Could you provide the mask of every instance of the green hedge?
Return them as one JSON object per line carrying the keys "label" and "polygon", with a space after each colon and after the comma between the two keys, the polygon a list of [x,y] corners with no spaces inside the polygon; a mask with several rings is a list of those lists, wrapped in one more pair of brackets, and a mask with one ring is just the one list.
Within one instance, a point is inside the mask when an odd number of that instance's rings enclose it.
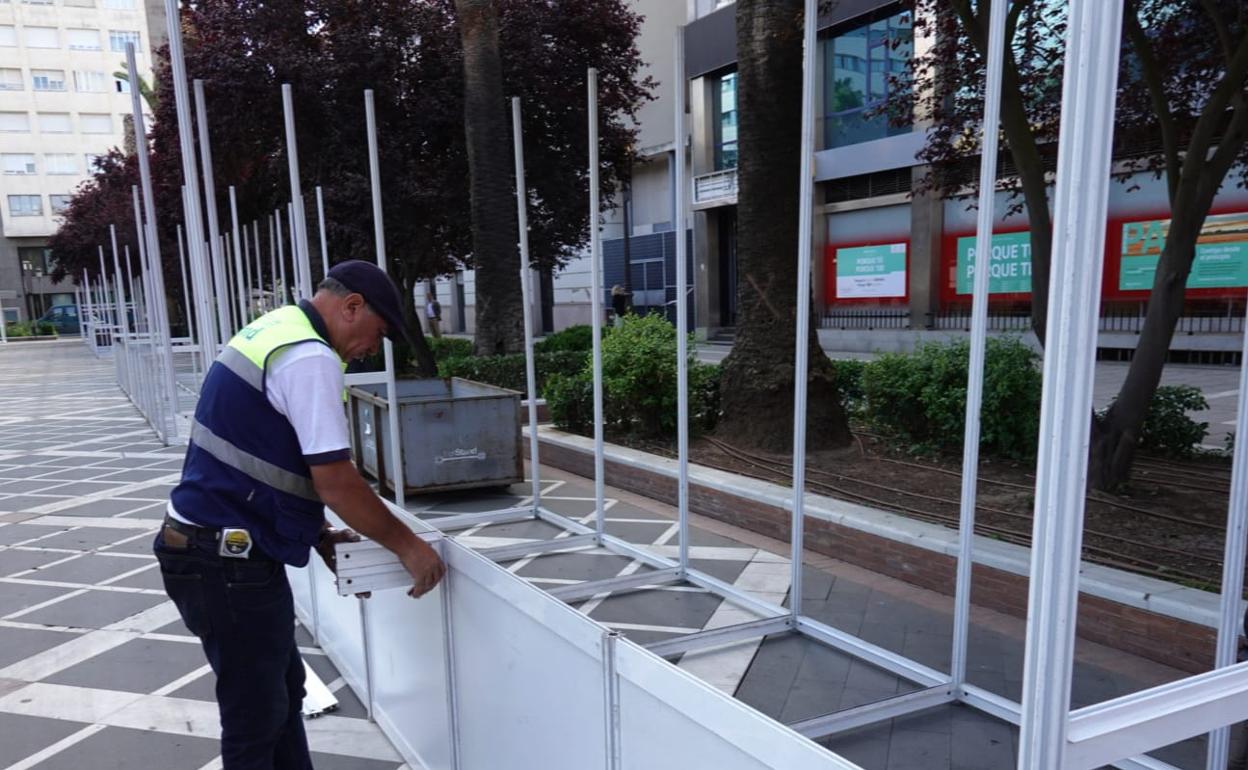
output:
{"label": "green hedge", "polygon": [[7,335],[13,337],[52,336],[56,336],[57,334],[55,327],[51,322],[15,322],[6,324],[5,330]]}
{"label": "green hedge", "polygon": [[560,331],[547,336],[535,343],[535,353],[545,353],[575,351],[591,351],[593,335],[591,326],[582,324],[570,326]]}
{"label": "green hedge", "polygon": [[[444,359],[437,364],[439,377],[459,377],[524,392],[527,388],[525,354],[509,354],[497,356],[469,356]],[[535,370],[539,395],[543,393],[547,382],[554,374],[574,374],[584,368],[588,357],[586,353],[574,351],[534,354]]]}
{"label": "green hedge", "polygon": [[472,356],[474,352],[474,346],[472,340],[463,338],[445,337],[438,338],[426,337],[428,343],[435,360],[439,362],[452,358]]}
{"label": "green hedge", "polygon": [[[1188,416],[1187,411],[1199,411],[1208,409],[1207,401],[1199,389],[1188,385],[1159,386],[1155,392],[1141,430],[1139,447],[1170,457],[1185,458],[1193,456],[1196,452],[1196,447],[1204,442],[1209,426],[1208,422],[1199,422]],[[1233,447],[1233,438],[1228,437],[1228,444]]]}

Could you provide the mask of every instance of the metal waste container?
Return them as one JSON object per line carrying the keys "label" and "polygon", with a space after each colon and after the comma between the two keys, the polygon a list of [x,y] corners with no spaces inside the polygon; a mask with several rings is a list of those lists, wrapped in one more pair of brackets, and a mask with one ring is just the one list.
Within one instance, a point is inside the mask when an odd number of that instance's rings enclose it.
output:
{"label": "metal waste container", "polygon": [[[520,412],[521,394],[511,390],[459,378],[398,380],[400,443],[405,494],[415,494],[513,484],[524,480]],[[389,420],[385,398],[386,384],[352,386],[348,389],[352,444],[358,466],[393,491],[392,464],[387,455],[389,444]]]}

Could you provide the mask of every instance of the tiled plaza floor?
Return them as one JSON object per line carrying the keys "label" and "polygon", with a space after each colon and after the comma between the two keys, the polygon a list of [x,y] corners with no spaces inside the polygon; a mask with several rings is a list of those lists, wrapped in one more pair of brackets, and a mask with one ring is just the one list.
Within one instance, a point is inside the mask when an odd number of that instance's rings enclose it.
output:
{"label": "tiled plaza floor", "polygon": [[[98,362],[79,344],[0,347],[0,768],[220,768],[211,672],[163,593],[149,545],[170,486],[177,479],[182,449],[163,447],[115,386],[109,362]],[[781,721],[791,722],[905,692],[910,684],[801,637],[779,636],[682,656],[678,665]],[[948,668],[952,602],[946,597],[809,553],[804,572],[805,613],[936,668]],[[875,725],[822,742],[870,770],[976,770],[1014,767],[1017,730],[965,707],[951,706]],[[686,585],[580,601],[579,609],[641,644],[752,619],[709,593]],[[699,517],[692,518],[691,558],[696,567],[777,604],[789,601],[787,545]],[[340,711],[307,723],[319,770],[406,768],[321,650],[302,634],[304,656],[341,701]],[[970,644],[972,682],[1017,699],[1021,680],[1023,621],[976,608]],[[1076,706],[1180,677],[1180,672],[1081,641],[1073,692]],[[640,563],[601,550],[584,550],[516,560],[505,565],[516,575],[547,588],[639,571]],[[677,532],[672,508],[608,487],[606,530],[674,557]],[[594,514],[592,482],[543,468],[543,502],[551,510],[589,522]],[[518,486],[500,495],[469,494],[422,498],[410,508],[432,522],[440,515],[503,508],[522,500],[528,489]],[[558,530],[538,521],[484,526],[456,534],[468,545],[487,547],[552,537]],[[1192,741],[1157,754],[1180,767],[1203,767],[1202,741]]]}

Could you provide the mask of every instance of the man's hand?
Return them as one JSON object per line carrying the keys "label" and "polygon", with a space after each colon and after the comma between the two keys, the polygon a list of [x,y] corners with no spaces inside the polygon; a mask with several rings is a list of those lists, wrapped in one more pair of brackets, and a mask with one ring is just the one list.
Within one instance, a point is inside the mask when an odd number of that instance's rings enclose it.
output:
{"label": "man's hand", "polygon": [[337,575],[336,552],[335,547],[338,543],[351,542],[359,542],[362,538],[351,529],[340,530],[327,526],[321,533],[320,539],[317,544],[316,550],[330,571]]}
{"label": "man's hand", "polygon": [[414,580],[414,586],[408,591],[408,595],[414,598],[418,598],[434,588],[446,573],[446,566],[433,548],[421,538],[413,538],[411,545],[398,553],[399,559]]}

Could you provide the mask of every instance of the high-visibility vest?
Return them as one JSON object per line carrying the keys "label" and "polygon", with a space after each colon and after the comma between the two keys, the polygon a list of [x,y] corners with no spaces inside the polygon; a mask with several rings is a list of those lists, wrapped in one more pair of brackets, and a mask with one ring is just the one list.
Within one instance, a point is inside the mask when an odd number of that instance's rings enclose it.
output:
{"label": "high-visibility vest", "polygon": [[173,508],[182,516],[204,527],[246,527],[258,548],[275,559],[297,567],[307,564],[310,547],[317,543],[324,520],[323,509],[293,426],[269,401],[264,390],[268,362],[278,350],[309,341],[329,345],[302,308],[291,305],[274,310],[253,321],[234,336],[210,368],[202,384],[181,479],[171,494]]}

